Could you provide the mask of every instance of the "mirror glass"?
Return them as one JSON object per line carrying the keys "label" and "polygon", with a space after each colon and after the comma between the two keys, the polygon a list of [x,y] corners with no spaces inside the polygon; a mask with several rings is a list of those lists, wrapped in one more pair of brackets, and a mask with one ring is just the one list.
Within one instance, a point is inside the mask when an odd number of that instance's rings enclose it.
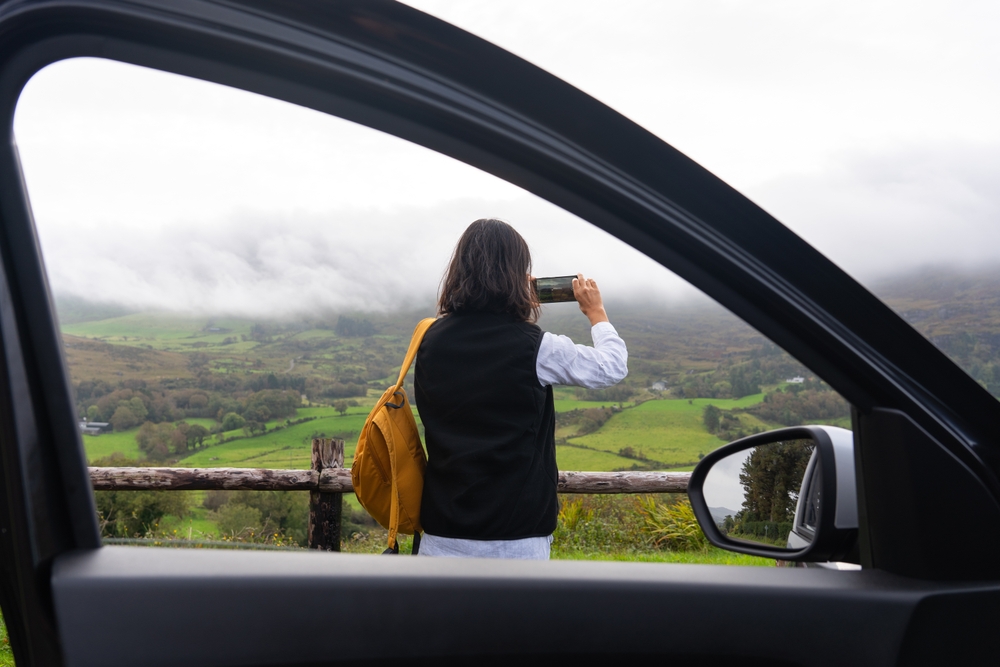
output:
{"label": "mirror glass", "polygon": [[[731,454],[715,463],[707,474],[703,488],[704,497],[714,520],[723,534],[730,538],[781,548],[799,548],[805,544],[793,537],[790,543],[803,483],[815,446],[808,438],[769,443]],[[815,499],[813,515],[818,507],[818,476],[809,475],[817,480],[816,488],[805,492],[807,497]],[[807,535],[799,535],[808,541],[812,538],[811,532]],[[806,522],[814,527],[815,519]]]}

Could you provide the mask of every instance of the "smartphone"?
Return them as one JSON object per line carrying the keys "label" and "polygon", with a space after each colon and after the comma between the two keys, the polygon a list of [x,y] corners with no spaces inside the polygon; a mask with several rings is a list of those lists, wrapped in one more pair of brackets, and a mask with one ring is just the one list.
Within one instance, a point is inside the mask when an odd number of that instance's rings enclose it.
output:
{"label": "smartphone", "polygon": [[572,302],[576,300],[573,290],[572,281],[578,276],[572,275],[570,276],[549,277],[537,278],[534,281],[534,287],[538,300],[542,304],[564,302]]}

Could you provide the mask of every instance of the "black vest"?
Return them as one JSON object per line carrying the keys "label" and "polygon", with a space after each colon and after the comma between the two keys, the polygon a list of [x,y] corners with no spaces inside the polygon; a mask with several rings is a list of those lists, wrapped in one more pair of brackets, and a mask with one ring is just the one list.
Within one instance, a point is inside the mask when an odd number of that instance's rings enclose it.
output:
{"label": "black vest", "polygon": [[534,324],[520,322],[506,315],[479,312],[449,315],[434,323],[426,334],[416,359],[414,398],[424,427],[428,459],[421,506],[421,522],[426,533],[443,537],[489,540],[547,536],[555,530],[558,510],[552,387],[542,387],[537,380],[536,358],[543,332]]}

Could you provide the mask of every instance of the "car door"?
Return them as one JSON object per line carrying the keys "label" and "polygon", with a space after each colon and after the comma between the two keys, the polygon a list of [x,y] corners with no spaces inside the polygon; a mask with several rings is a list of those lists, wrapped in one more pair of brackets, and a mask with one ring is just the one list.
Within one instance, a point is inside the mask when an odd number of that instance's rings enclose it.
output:
{"label": "car door", "polygon": [[[1000,614],[1000,404],[875,297],[758,207],[673,148],[590,97],[501,49],[415,10],[389,2],[242,2],[96,0],[0,3],[0,109],[8,132],[0,157],[0,463],[4,489],[0,505],[0,600],[19,664],[304,664],[542,660],[568,662],[683,659],[687,664],[920,664],[945,660],[967,664],[990,662],[990,621]],[[685,278],[805,363],[853,405],[862,570],[712,568],[598,563],[493,563],[307,554],[150,550],[101,546],[63,358],[11,128],[15,104],[25,82],[46,64],[81,55],[138,64],[242,88],[342,117],[418,143],[506,179],[597,225]],[[962,538],[960,547],[925,532],[940,524]],[[182,631],[183,641],[164,640],[164,627]]]}

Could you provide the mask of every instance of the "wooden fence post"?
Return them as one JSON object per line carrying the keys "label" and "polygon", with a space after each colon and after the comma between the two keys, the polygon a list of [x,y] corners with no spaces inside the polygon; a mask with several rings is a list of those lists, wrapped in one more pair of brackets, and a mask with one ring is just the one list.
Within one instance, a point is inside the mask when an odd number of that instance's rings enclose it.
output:
{"label": "wooden fence post", "polygon": [[[340,551],[342,508],[342,494],[310,491],[308,538],[309,548],[330,551]],[[319,473],[326,469],[343,467],[344,459],[344,443],[343,439],[315,438],[312,442],[312,451],[311,468]]]}

